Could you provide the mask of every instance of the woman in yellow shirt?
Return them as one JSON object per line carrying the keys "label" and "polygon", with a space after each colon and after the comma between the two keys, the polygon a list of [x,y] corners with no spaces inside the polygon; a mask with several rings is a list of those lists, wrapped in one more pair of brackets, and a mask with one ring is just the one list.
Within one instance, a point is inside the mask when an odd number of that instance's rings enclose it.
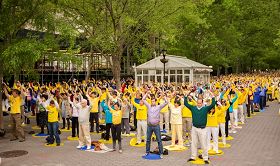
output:
{"label": "woman in yellow shirt", "polygon": [[230,104],[228,100],[227,102],[223,99],[222,98],[221,103],[223,105],[219,105],[218,104],[217,109],[220,109],[221,110],[219,114],[218,115],[218,120],[217,118],[218,122],[219,128],[221,131],[222,137],[222,141],[225,146],[226,144],[226,138],[225,127],[226,117],[226,113],[228,109],[230,106]]}
{"label": "woman in yellow shirt", "polygon": [[116,149],[116,140],[118,140],[119,149],[119,153],[122,153],[121,138],[121,125],[122,115],[122,111],[118,102],[114,102],[113,106],[114,108],[111,107],[111,101],[109,101],[108,104],[108,106],[112,115],[112,122],[113,124],[111,129],[113,141],[113,146],[114,152]]}
{"label": "woman in yellow shirt", "polygon": [[[58,119],[59,107],[57,103],[56,104],[54,100],[51,100],[49,106],[46,107],[46,109],[48,113],[48,128],[50,136],[50,138],[56,137],[55,138],[57,147],[58,146],[60,146],[60,138],[58,132],[59,125],[58,123]],[[49,142],[51,143],[47,143],[49,144],[53,144],[53,142]]]}
{"label": "woman in yellow shirt", "polygon": [[[218,124],[218,114],[220,114],[221,110],[221,108],[220,107],[216,105],[215,109],[213,109],[208,113],[207,120],[207,138],[208,151],[212,149],[217,153],[219,153],[218,148],[218,135],[219,131]],[[213,145],[212,147],[210,141],[211,139],[211,135],[212,133],[213,141]]]}

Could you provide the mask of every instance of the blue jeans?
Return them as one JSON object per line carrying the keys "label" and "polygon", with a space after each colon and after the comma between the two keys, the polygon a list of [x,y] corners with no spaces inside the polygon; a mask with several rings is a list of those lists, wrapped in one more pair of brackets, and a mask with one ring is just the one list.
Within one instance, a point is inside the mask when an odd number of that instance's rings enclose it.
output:
{"label": "blue jeans", "polygon": [[52,139],[55,135],[56,143],[59,144],[60,144],[60,138],[58,133],[58,129],[59,127],[58,122],[48,122],[48,128],[50,136]]}
{"label": "blue jeans", "polygon": [[153,132],[155,133],[157,142],[158,142],[159,154],[162,155],[163,153],[163,147],[161,138],[160,127],[159,125],[154,126],[148,125],[147,128],[147,134],[146,149],[146,153],[150,153],[151,135],[152,137]]}

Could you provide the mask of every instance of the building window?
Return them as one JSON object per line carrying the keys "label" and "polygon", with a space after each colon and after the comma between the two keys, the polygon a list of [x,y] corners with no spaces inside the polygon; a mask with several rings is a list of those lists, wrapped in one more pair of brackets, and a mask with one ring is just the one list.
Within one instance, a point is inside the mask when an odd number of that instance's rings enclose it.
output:
{"label": "building window", "polygon": [[170,80],[171,84],[172,82],[176,82],[176,80],[175,75],[170,75]]}
{"label": "building window", "polygon": [[142,76],[137,76],[137,81],[141,83],[142,83]]}
{"label": "building window", "polygon": [[182,74],[182,70],[177,70],[177,74]]}
{"label": "building window", "polygon": [[170,70],[170,74],[176,74],[176,70]]}
{"label": "building window", "polygon": [[182,75],[177,75],[177,83],[182,83],[183,82],[183,78]]}
{"label": "building window", "polygon": [[157,76],[157,82],[161,82],[161,76]]}
{"label": "building window", "polygon": [[183,81],[188,82],[190,81],[189,76],[185,76],[185,80]]}
{"label": "building window", "polygon": [[137,70],[137,74],[142,74],[142,70]]}
{"label": "building window", "polygon": [[143,74],[148,74],[148,70],[143,70]]}
{"label": "building window", "polygon": [[156,74],[162,74],[162,70],[156,70]]}
{"label": "building window", "polygon": [[148,76],[143,76],[143,80],[144,82],[148,82]]}
{"label": "building window", "polygon": [[190,70],[184,70],[184,74],[190,74]]}
{"label": "building window", "polygon": [[151,82],[155,82],[155,76],[153,75],[154,76],[150,76],[150,80]]}

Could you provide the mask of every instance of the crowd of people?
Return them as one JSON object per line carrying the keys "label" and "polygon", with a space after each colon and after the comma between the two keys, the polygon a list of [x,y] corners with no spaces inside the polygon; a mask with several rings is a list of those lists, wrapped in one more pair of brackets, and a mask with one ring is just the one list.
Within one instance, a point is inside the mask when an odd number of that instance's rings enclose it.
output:
{"label": "crowd of people", "polygon": [[[113,144],[113,150],[116,151],[116,144],[118,141],[118,151],[122,154],[122,135],[130,135],[131,130],[137,131],[137,139],[136,146],[146,141],[146,151],[145,156],[149,155],[152,135],[154,134],[157,142],[160,158],[163,158],[163,146],[161,138],[161,131],[171,135],[171,146],[181,148],[187,146],[191,146],[191,156],[189,161],[195,161],[199,156],[207,165],[209,162],[208,153],[210,149],[219,155],[218,136],[222,136],[222,144],[226,147],[226,138],[231,133],[236,133],[238,128],[241,128],[240,124],[246,123],[246,118],[251,117],[254,112],[264,111],[267,106],[267,101],[278,100],[280,103],[279,89],[280,91],[280,83],[278,77],[273,75],[230,75],[217,78],[213,78],[210,83],[190,83],[174,84],[146,83],[139,87],[135,87],[132,79],[124,80],[119,90],[113,81],[106,80],[100,81],[95,80],[81,81],[74,80],[70,83],[62,82],[43,84],[33,82],[23,83],[17,81],[11,86],[4,84],[3,109],[10,113],[11,120],[12,134],[11,141],[19,140],[20,142],[24,142],[26,138],[22,125],[22,118],[25,123],[29,123],[27,113],[31,114],[36,117],[37,124],[41,129],[41,133],[48,133],[52,140],[48,144],[54,144],[54,139],[58,147],[61,143],[59,133],[59,122],[62,118],[62,129],[68,129],[72,128],[72,137],[79,137],[77,149],[85,146],[89,150],[91,147],[91,139],[90,132],[99,132],[104,129],[104,139],[107,140],[112,136]],[[104,118],[104,128],[101,128],[100,120]],[[198,155],[198,148],[202,148],[202,155]],[[46,126],[47,131],[44,130]]]}

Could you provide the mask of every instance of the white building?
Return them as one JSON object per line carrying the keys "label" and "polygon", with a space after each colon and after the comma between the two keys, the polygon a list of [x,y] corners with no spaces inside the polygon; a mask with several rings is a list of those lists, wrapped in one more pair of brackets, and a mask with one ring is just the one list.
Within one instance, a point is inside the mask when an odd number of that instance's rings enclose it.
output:
{"label": "white building", "polygon": [[[166,55],[166,59],[169,61],[165,64],[165,72],[166,70],[165,78],[165,82],[172,83],[180,83],[185,82],[194,83],[201,82],[205,83],[210,82],[210,72],[212,72],[213,71],[211,65],[210,67],[191,60],[185,57],[170,55]],[[164,65],[161,61],[162,58],[163,60],[163,56],[159,56],[145,63],[138,66],[134,67],[135,75],[135,82],[137,86],[144,83],[157,82],[163,83],[164,81],[164,75],[163,71],[164,69]]]}

